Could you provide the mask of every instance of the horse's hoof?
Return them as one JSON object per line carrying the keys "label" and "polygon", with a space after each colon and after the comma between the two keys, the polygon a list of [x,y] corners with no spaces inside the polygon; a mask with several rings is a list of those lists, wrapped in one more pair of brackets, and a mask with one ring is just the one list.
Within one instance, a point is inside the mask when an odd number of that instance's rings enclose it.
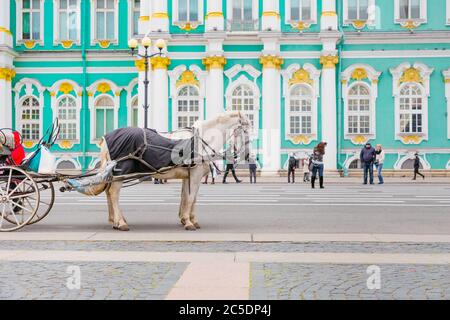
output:
{"label": "horse's hoof", "polygon": [[197,228],[193,225],[186,225],[185,228],[185,230],[191,231],[195,231],[196,229]]}
{"label": "horse's hoof", "polygon": [[111,227],[115,230],[116,230],[120,229],[116,226]]}
{"label": "horse's hoof", "polygon": [[184,225],[186,224],[185,220],[180,220],[181,225],[185,226]]}
{"label": "horse's hoof", "polygon": [[130,229],[128,225],[123,225],[121,226],[120,227],[119,225],[118,230],[123,231],[129,231]]}
{"label": "horse's hoof", "polygon": [[200,229],[201,228],[199,224],[200,223],[194,223],[195,228]]}

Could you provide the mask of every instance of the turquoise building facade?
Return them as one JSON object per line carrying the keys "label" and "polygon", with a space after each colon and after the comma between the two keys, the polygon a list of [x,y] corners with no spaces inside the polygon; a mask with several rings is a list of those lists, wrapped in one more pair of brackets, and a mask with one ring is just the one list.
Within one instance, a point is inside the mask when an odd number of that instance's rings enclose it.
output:
{"label": "turquoise building facade", "polygon": [[358,168],[359,151],[366,142],[382,144],[386,154],[385,168],[397,171],[410,169],[413,153],[419,152],[423,168],[439,171],[450,169],[450,0],[167,0],[5,0],[0,15],[0,127],[13,127],[22,133],[27,151],[31,151],[56,116],[62,127],[60,138],[54,148],[59,168],[85,170],[97,166],[98,141],[103,134],[118,127],[143,125],[144,77],[143,60],[132,56],[128,47],[128,39],[147,37],[166,40],[165,56],[150,59],[149,125],[164,132],[192,125],[195,120],[212,118],[225,110],[242,110],[254,124],[253,150],[258,156],[262,172],[275,173],[285,168],[288,155],[294,151],[298,157],[306,157],[319,141],[328,141],[325,163],[326,169],[347,171]]}

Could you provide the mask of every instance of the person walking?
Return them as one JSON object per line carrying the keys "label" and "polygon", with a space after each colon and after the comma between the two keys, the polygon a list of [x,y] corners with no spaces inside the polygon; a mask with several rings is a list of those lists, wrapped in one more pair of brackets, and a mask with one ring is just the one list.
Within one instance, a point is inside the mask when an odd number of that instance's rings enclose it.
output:
{"label": "person walking", "polygon": [[237,178],[235,170],[235,166],[237,157],[235,153],[233,152],[227,151],[225,155],[226,165],[225,174],[224,172],[223,180],[223,184],[227,184],[226,179],[228,174],[231,170],[231,172],[237,184],[243,182]]}
{"label": "person walking", "polygon": [[[215,179],[217,175],[217,171],[215,165],[211,162],[209,165],[210,172],[211,176],[212,179],[211,184],[215,184]],[[207,184],[208,183],[209,173],[205,176],[205,179],[203,183],[203,184]]]}
{"label": "person walking", "polygon": [[381,144],[378,144],[377,143],[375,153],[376,151],[375,165],[377,170],[378,180],[379,181],[378,184],[383,184],[384,182],[384,180],[382,176],[383,162],[384,164],[385,155],[384,151],[382,148]]}
{"label": "person walking", "polygon": [[421,173],[419,172],[420,166],[420,161],[419,154],[417,153],[415,153],[414,166],[414,178],[411,180],[416,180],[417,175],[423,176],[422,177],[424,180],[425,178],[425,176]]}
{"label": "person walking", "polygon": [[[295,170],[297,166],[297,160],[294,155],[294,153],[291,153],[288,162],[288,183],[294,183],[295,183]],[[291,181],[291,175],[292,177],[292,182]]]}
{"label": "person walking", "polygon": [[309,170],[310,164],[310,157],[306,156],[303,160],[303,181],[305,182],[309,182],[310,180],[310,168]]}
{"label": "person walking", "polygon": [[248,161],[249,165],[250,183],[256,183],[256,179],[257,161],[258,160],[253,153],[249,155]]}
{"label": "person walking", "polygon": [[364,173],[364,180],[363,185],[367,185],[368,176],[370,176],[370,184],[373,185],[374,183],[373,169],[374,163],[376,156],[376,152],[375,150],[369,142],[367,142],[360,152],[360,158]]}
{"label": "person walking", "polygon": [[312,157],[311,166],[312,175],[311,178],[311,187],[315,189],[315,181],[317,176],[317,172],[319,174],[319,178],[320,188],[323,189],[324,187],[323,182],[324,184],[324,168],[323,157],[325,153],[325,148],[328,144],[325,142],[320,142],[314,149]]}

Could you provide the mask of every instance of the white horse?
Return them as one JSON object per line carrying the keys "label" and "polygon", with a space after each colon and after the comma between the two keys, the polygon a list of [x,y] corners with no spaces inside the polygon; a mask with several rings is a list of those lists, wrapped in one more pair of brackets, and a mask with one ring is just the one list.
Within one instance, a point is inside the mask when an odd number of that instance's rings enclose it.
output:
{"label": "white horse", "polygon": [[[225,143],[231,142],[234,148],[241,151],[245,148],[245,152],[248,153],[246,146],[251,125],[247,117],[238,111],[227,112],[209,120],[202,121],[198,121],[194,124],[194,128],[197,133],[194,138],[198,148],[197,152],[201,159],[195,165],[190,168],[183,166],[175,167],[167,171],[152,176],[157,179],[182,179],[181,200],[179,210],[179,217],[186,230],[195,230],[200,227],[195,214],[195,204],[201,180],[210,170],[209,166],[211,161],[219,155]],[[109,220],[115,229],[123,231],[128,231],[129,227],[119,205],[120,191],[124,182],[118,181],[110,183],[104,183],[91,187],[87,195],[97,195],[106,190],[108,206]],[[171,139],[187,139],[193,137],[193,130],[188,130],[183,129],[170,133],[162,133],[161,135]],[[108,148],[103,138],[100,144],[101,149],[100,154],[101,163],[100,170],[104,169],[110,160]]]}

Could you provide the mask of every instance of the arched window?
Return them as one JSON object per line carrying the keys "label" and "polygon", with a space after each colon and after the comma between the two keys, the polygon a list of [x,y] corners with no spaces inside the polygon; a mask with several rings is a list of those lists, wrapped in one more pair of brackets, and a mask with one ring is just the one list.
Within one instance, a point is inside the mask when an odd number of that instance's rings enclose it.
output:
{"label": "arched window", "polygon": [[348,134],[368,134],[372,132],[371,127],[371,112],[370,93],[369,89],[365,86],[360,84],[356,84],[349,89],[348,96],[347,119],[348,127],[347,125]]}
{"label": "arched window", "polygon": [[138,97],[136,97],[132,100],[131,109],[131,126],[136,127],[138,127]]}
{"label": "arched window", "polygon": [[103,96],[98,99],[95,103],[95,139],[99,139],[107,133],[114,129],[114,103],[110,96]]}
{"label": "arched window", "polygon": [[191,127],[199,118],[199,108],[200,102],[199,93],[198,89],[193,86],[186,86],[181,88],[178,94],[177,105],[177,124],[178,128]]}
{"label": "arched window", "polygon": [[247,85],[243,84],[237,86],[232,93],[231,106],[231,110],[238,111],[242,111],[247,117],[251,123],[253,128],[257,128],[259,124],[255,123],[256,115],[257,111],[255,105],[255,99],[253,90]]}
{"label": "arched window", "polygon": [[35,141],[40,139],[40,108],[39,101],[34,97],[26,97],[22,102],[20,106],[20,129],[22,136],[24,140],[28,140]]}
{"label": "arched window", "polygon": [[58,115],[60,126],[60,132],[59,139],[64,140],[77,140],[77,132],[78,118],[77,116],[78,112],[75,99],[69,96],[65,96],[59,100],[58,107]]}
{"label": "arched window", "polygon": [[407,84],[400,90],[399,101],[399,123],[400,133],[423,133],[423,102],[424,98],[422,89],[418,85],[414,84]]}
{"label": "arched window", "polygon": [[313,111],[312,108],[312,93],[310,89],[306,86],[302,85],[298,85],[291,88],[288,113],[289,128],[288,132],[292,135],[303,134],[312,134]]}

